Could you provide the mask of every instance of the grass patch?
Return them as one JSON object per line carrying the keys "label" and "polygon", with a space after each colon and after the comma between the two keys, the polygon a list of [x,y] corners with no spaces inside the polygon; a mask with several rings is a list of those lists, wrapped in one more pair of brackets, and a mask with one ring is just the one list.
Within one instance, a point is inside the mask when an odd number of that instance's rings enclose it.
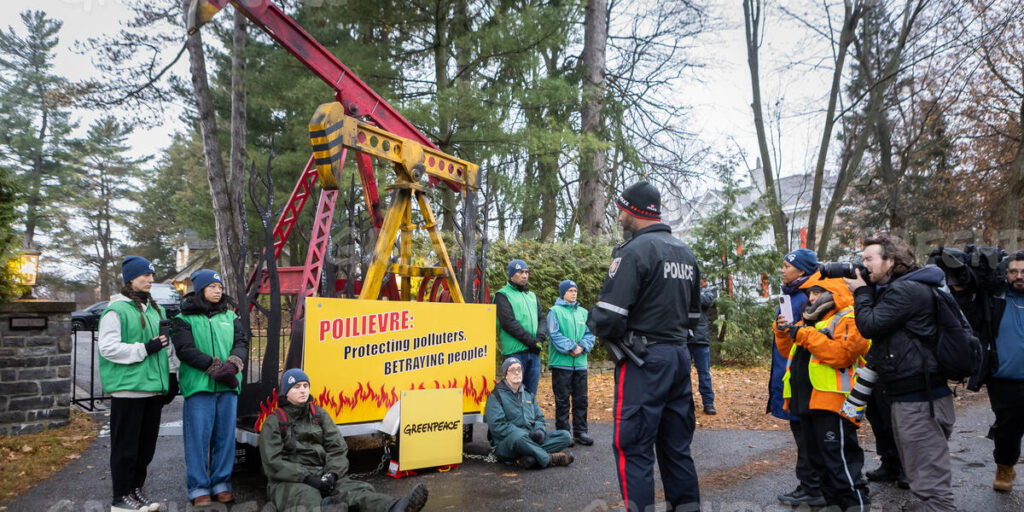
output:
{"label": "grass patch", "polygon": [[[34,434],[10,436],[0,436],[0,497],[0,503],[9,500],[24,492],[37,483],[46,479],[80,456],[97,434],[96,428],[87,414],[72,409],[70,422],[67,426]],[[7,509],[0,504],[0,510]]]}

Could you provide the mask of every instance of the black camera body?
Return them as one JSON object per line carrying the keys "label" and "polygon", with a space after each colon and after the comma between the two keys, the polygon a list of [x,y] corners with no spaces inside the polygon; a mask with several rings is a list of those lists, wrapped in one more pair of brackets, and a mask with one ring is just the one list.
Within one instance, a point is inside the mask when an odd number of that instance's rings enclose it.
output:
{"label": "black camera body", "polygon": [[166,319],[162,319],[159,323],[159,335],[166,336],[169,340],[170,336],[170,330],[171,320]]}
{"label": "black camera body", "polygon": [[871,272],[860,262],[826,262],[819,265],[819,271],[822,278],[842,278],[855,279],[857,276],[855,271],[859,270],[861,277],[866,280]]}
{"label": "black camera body", "polygon": [[974,291],[979,289],[997,290],[1006,286],[1005,278],[1006,252],[997,247],[976,246],[971,244],[966,246],[963,250],[941,246],[930,254],[927,263],[937,265],[945,274],[948,286]]}

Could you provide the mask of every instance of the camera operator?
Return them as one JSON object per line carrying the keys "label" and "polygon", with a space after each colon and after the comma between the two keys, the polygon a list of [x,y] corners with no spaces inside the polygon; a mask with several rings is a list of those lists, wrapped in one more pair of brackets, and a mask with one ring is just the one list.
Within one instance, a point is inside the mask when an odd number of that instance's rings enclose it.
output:
{"label": "camera operator", "polygon": [[[997,270],[999,255],[997,249],[985,248],[973,252],[969,246],[968,252],[940,248],[937,260],[946,271],[947,279],[988,353],[981,376],[988,389],[990,403],[996,419],[988,434],[995,444],[993,455],[997,466],[993,487],[997,491],[1008,492],[1012,490],[1015,473],[1014,466],[1020,457],[1022,436],[1024,438],[1024,410],[1020,406],[1024,396],[1024,251],[1018,251],[1009,256],[1003,282]],[[979,254],[981,258],[971,258],[972,253]],[[959,259],[964,265],[956,264]]]}
{"label": "camera operator", "polygon": [[943,271],[934,265],[919,267],[909,246],[899,237],[882,235],[864,240],[863,265],[869,272],[870,286],[865,282],[860,269],[855,269],[853,278],[846,278],[847,285],[854,295],[855,323],[863,336],[872,340],[872,346],[867,355],[868,366],[878,373],[877,388],[886,393],[891,403],[891,419],[897,447],[913,493],[928,511],[956,511],[951,484],[951,462],[948,443],[955,419],[951,391],[939,371],[935,355],[921,342],[936,337],[936,321],[931,288],[942,286]]}

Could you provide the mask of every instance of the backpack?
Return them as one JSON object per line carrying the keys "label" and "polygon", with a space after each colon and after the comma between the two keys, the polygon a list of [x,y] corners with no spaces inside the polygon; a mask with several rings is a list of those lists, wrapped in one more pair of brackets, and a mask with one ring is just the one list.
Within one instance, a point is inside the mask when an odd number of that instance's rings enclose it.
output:
{"label": "backpack", "polygon": [[[287,415],[282,408],[278,407],[271,412],[278,418],[278,426],[279,432],[282,438],[283,446],[283,453],[287,461],[295,458],[297,451],[297,447],[294,435],[290,438],[288,437],[289,423]],[[312,402],[308,402],[314,424],[320,425],[320,420],[319,415]],[[290,448],[290,457],[289,454],[289,446]]]}
{"label": "backpack", "polygon": [[979,374],[982,362],[982,349],[979,339],[975,336],[971,327],[956,301],[949,292],[932,287],[935,306],[936,328],[936,336],[930,347],[938,363],[939,372],[948,380],[962,382]]}

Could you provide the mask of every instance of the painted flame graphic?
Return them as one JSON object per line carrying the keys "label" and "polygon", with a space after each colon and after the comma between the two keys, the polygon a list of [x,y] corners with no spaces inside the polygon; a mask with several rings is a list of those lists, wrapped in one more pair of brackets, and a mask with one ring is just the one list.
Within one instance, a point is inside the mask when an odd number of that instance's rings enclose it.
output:
{"label": "painted flame graphic", "polygon": [[260,403],[260,412],[255,423],[255,430],[258,434],[261,431],[263,424],[266,419],[277,407],[277,389],[275,388],[270,395],[265,400]]}
{"label": "painted flame graphic", "polygon": [[[331,412],[335,418],[341,417],[345,409],[352,410],[362,403],[372,403],[378,408],[388,409],[399,401],[399,395],[394,386],[389,389],[384,385],[376,387],[370,382],[365,383],[360,382],[354,392],[347,396],[344,391],[334,392],[325,387],[320,394],[316,396],[317,404]],[[433,381],[433,388],[423,382],[411,384],[409,390],[424,389],[441,389],[462,388],[464,397],[470,398],[477,404],[482,403],[490,393],[487,376],[481,376],[479,389],[475,385],[476,380],[466,376],[461,386],[457,378],[453,378],[447,382]]]}

